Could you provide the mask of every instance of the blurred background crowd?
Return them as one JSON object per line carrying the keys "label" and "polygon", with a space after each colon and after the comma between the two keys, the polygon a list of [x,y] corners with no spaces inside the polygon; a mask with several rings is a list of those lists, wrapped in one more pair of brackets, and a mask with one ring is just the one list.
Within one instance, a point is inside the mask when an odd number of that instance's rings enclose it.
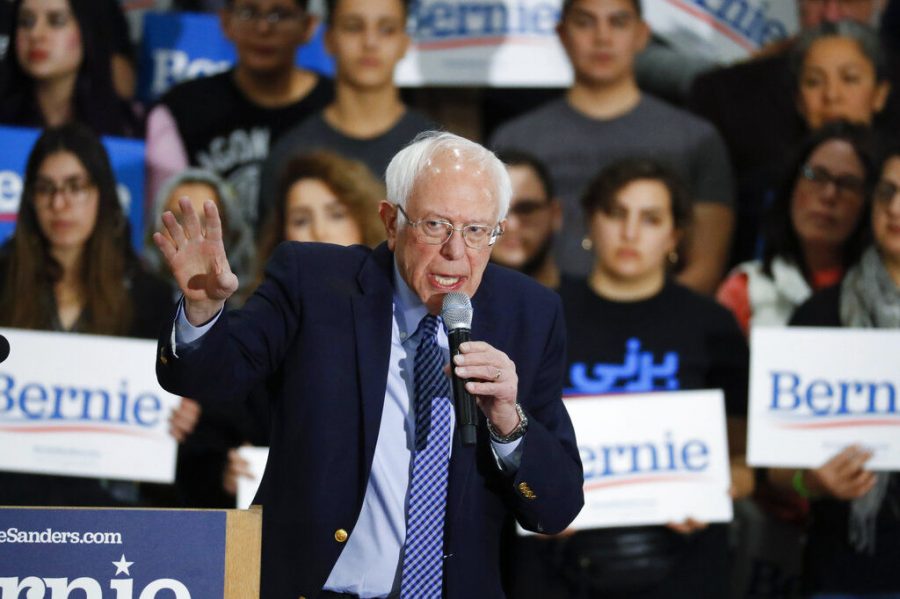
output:
{"label": "blurred background crowd", "polygon": [[[449,129],[486,144],[506,163],[515,189],[505,229],[491,259],[559,291],[566,312],[568,336],[567,394],[622,393],[590,377],[590,365],[622,362],[634,343],[657,356],[676,351],[681,364],[672,376],[628,388],[633,391],[722,388],[726,396],[736,516],[731,527],[694,522],[577,532],[557,538],[514,539],[511,529],[507,585],[512,597],[900,597],[900,479],[864,469],[870,454],[858,446],[843,450],[817,470],[752,470],[744,462],[750,327],[760,324],[892,328],[900,326],[900,120],[900,29],[897,0],[795,0],[797,30],[731,65],[671,44],[651,30],[645,17],[655,0],[566,0],[558,5],[556,32],[572,72],[570,86],[517,89],[396,85],[395,69],[412,45],[411,6],[400,0],[198,0],[0,0],[0,125],[41,130],[24,170],[15,231],[0,251],[0,327],[153,338],[170,323],[177,290],[151,237],[166,210],[180,215],[179,199],[215,202],[223,219],[225,246],[242,289],[235,307],[260,283],[267,256],[283,241],[378,245],[385,236],[376,209],[385,194],[383,176],[389,159],[423,130]],[[233,506],[236,481],[248,471],[234,447],[267,444],[269,411],[265,386],[246,397],[206,405],[185,397],[171,419],[171,433],[180,443],[175,486],[0,472],[0,505]],[[148,15],[179,11],[214,14],[221,34],[234,45],[235,59],[227,68],[177,83],[150,101],[139,98],[141,26]],[[144,142],[143,247],[134,246],[132,224],[118,198],[116,176],[101,137],[137,138]],[[333,67],[327,74],[296,65],[296,53],[318,35]]]}

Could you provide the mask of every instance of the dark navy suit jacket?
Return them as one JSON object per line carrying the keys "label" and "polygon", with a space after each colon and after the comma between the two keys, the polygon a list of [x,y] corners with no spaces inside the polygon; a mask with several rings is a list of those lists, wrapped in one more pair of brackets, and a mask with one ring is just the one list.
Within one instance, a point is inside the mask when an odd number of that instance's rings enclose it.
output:
{"label": "dark navy suit jacket", "polygon": [[[168,337],[160,340],[157,374],[162,386],[173,393],[211,401],[246,393],[268,376],[275,386],[270,455],[256,501],[263,505],[262,598],[281,599],[318,596],[344,545],[335,531],[352,531],[361,510],[379,430],[388,373],[392,328],[393,255],[384,244],[374,250],[309,243],[284,243],[268,263],[266,280],[242,309],[220,317],[194,350],[171,350]],[[455,432],[450,469],[445,528],[444,597],[457,599],[503,597],[500,578],[501,530],[511,515],[529,530],[554,533],[565,529],[583,505],[582,470],[571,422],[560,399],[564,372],[565,330],[559,297],[521,274],[489,264],[473,299],[472,336],[506,352],[517,366],[519,400],[530,421],[523,443],[521,464],[515,475],[503,475],[496,463],[482,422],[476,446],[462,446]]]}

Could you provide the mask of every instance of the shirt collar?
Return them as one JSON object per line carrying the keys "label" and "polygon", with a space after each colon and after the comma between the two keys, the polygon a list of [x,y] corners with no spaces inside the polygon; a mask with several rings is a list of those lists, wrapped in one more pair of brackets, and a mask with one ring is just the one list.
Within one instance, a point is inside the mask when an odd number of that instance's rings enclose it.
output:
{"label": "shirt collar", "polygon": [[394,311],[402,342],[405,341],[415,334],[420,322],[428,313],[427,307],[408,285],[402,277],[394,259],[393,266],[394,290]]}

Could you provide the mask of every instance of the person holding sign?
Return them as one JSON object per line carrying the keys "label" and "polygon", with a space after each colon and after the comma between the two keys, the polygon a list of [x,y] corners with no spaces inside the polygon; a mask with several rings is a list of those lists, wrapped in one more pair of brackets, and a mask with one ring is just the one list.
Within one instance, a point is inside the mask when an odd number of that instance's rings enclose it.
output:
{"label": "person holding sign", "polygon": [[[720,388],[725,392],[733,456],[743,454],[747,382],[749,360],[747,346],[732,316],[723,307],[670,279],[669,271],[691,218],[691,201],[672,172],[652,160],[631,159],[611,164],[590,183],[581,199],[595,258],[590,278],[578,281],[564,277],[559,290],[567,317],[567,385],[564,391],[568,396]],[[719,524],[709,526],[690,520],[678,524],[580,531],[563,540],[519,539],[522,558],[514,561],[518,576],[515,597],[602,597],[712,599],[727,596],[727,526]],[[733,476],[743,494],[748,492],[749,477]],[[551,555],[562,556],[557,568]]]}
{"label": "person holding sign", "polygon": [[[171,309],[172,301],[168,285],[145,272],[131,248],[127,220],[121,208],[107,154],[98,137],[83,125],[72,124],[46,130],[35,144],[28,159],[15,233],[0,254],[0,326],[26,329],[155,338]],[[93,479],[26,475],[0,473],[0,505],[104,506],[137,504],[142,498],[136,485],[128,482],[112,482]]]}
{"label": "person holding sign", "polygon": [[[565,346],[562,310],[558,296],[523,275],[488,263],[490,249],[504,228],[511,187],[504,165],[482,146],[449,133],[428,132],[399,152],[387,167],[387,200],[378,205],[388,241],[374,249],[315,243],[282,243],[268,263],[265,280],[241,310],[222,313],[226,299],[238,288],[222,245],[215,205],[206,202],[207,229],[203,233],[188,201],[182,202],[184,228],[168,212],[163,219],[172,240],[159,232],[155,237],[185,295],[172,328],[160,337],[157,373],[164,389],[209,401],[244,394],[265,380],[274,387],[271,450],[256,500],[264,506],[261,597],[268,599],[291,597],[443,597],[454,599],[501,598],[501,543],[505,526],[514,517],[529,530],[558,533],[570,524],[583,505],[583,472],[572,426],[560,397]],[[448,368],[449,344],[438,314],[450,291],[471,295],[473,340],[462,344],[452,366],[479,405],[476,443],[466,445],[454,429]]]}
{"label": "person holding sign", "polygon": [[[895,472],[871,472],[865,467],[872,453],[858,446],[845,449],[819,468],[808,470],[771,470],[770,480],[784,490],[811,500],[811,516],[805,554],[804,589],[813,594],[852,593],[859,597],[868,594],[900,594],[900,573],[896,570],[900,552],[900,476]],[[900,328],[900,147],[894,147],[883,163],[880,178],[873,192],[871,224],[874,242],[863,254],[861,260],[849,270],[841,284],[817,293],[797,310],[789,324],[799,326],[841,326],[861,328]]]}

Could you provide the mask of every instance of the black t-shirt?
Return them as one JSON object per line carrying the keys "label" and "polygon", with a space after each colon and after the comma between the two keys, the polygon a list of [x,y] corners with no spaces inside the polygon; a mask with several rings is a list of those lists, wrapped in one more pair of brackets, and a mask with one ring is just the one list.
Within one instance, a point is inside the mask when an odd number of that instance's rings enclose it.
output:
{"label": "black t-shirt", "polygon": [[[713,301],[671,281],[657,294],[648,299],[632,302],[617,302],[600,297],[583,281],[564,279],[560,289],[567,322],[567,368],[565,394],[597,394],[722,388],[725,393],[727,414],[734,416],[746,416],[749,355],[746,341],[731,313]],[[613,380],[594,376],[599,365],[619,366],[622,376]],[[629,368],[629,365],[639,366],[638,354],[652,354],[651,369]]]}
{"label": "black t-shirt", "polygon": [[[848,542],[848,527],[851,503],[835,499],[818,499],[810,502],[810,522],[804,558],[804,589],[809,592],[850,593],[900,592],[900,570],[896,569],[900,561],[900,476],[893,472],[876,521],[875,554],[857,553]],[[791,326],[840,327],[840,284],[816,293],[797,309],[790,321]]]}
{"label": "black t-shirt", "polygon": [[[749,358],[747,344],[732,315],[717,303],[670,281],[654,297],[634,302],[616,302],[598,296],[585,282],[564,278],[560,290],[567,323],[567,355],[566,394],[640,392],[716,388],[725,390],[727,414],[745,416]],[[686,537],[661,526],[596,529],[577,533],[567,543],[568,559],[591,563],[596,570],[597,597],[683,598],[723,597],[727,586],[727,528],[723,525],[715,525]],[[618,366],[621,376],[612,380],[594,376],[596,365]],[[651,368],[641,368],[638,354],[652,354]]]}
{"label": "black t-shirt", "polygon": [[257,201],[261,168],[270,151],[283,133],[332,101],[334,93],[332,80],[321,77],[309,93],[297,102],[276,109],[259,106],[246,97],[235,83],[233,69],[219,74],[190,81],[176,86],[162,97],[160,103],[168,108],[174,118],[190,164],[215,172],[231,184],[246,209],[245,215],[249,224],[255,225],[257,218]]}

